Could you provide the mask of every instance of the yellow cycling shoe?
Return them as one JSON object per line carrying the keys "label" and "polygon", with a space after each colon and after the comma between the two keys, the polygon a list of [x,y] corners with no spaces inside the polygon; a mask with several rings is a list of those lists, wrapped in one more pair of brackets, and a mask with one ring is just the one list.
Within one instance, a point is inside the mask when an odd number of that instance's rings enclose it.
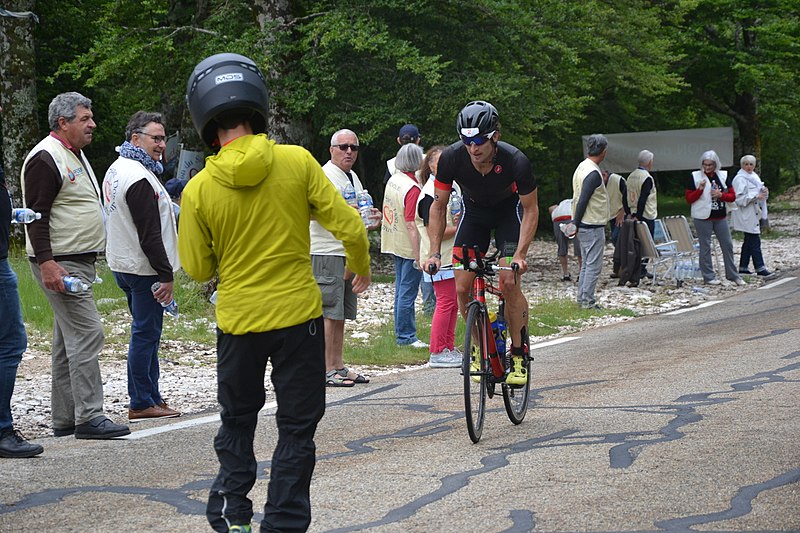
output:
{"label": "yellow cycling shoe", "polygon": [[521,387],[527,385],[527,370],[524,365],[524,360],[523,356],[518,356],[514,355],[512,358],[512,370],[506,377],[505,382],[509,385]]}
{"label": "yellow cycling shoe", "polygon": [[480,383],[481,376],[477,374],[481,371],[479,362],[480,354],[477,346],[472,346],[471,353],[471,361],[470,368],[471,378],[473,382]]}

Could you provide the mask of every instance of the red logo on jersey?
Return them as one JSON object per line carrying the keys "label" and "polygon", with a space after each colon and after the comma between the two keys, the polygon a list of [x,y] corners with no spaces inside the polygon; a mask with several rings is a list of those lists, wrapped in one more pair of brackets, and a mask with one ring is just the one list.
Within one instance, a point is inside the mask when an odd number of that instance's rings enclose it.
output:
{"label": "red logo on jersey", "polygon": [[503,169],[503,167],[499,164],[494,167],[494,171],[497,175],[498,174],[502,173]]}

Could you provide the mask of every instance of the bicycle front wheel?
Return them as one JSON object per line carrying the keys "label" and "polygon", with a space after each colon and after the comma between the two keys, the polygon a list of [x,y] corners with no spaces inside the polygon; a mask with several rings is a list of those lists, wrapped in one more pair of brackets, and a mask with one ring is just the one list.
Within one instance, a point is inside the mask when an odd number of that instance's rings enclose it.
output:
{"label": "bicycle front wheel", "polygon": [[502,384],[502,390],[504,402],[507,414],[510,420],[516,425],[520,424],[523,420],[526,414],[529,400],[531,376],[531,358],[526,357],[525,365],[526,373],[526,383],[523,387],[509,385],[505,383]]}
{"label": "bicycle front wheel", "polygon": [[486,318],[482,307],[477,301],[469,305],[466,322],[466,330],[462,368],[462,372],[464,380],[464,392],[465,414],[469,436],[473,443],[477,443],[481,437],[485,413],[487,388]]}

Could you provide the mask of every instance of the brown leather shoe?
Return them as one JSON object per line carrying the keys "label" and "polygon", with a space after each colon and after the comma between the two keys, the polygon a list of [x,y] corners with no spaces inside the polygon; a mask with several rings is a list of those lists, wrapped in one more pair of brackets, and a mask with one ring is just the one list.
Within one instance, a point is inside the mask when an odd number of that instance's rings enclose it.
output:
{"label": "brown leather shoe", "polygon": [[165,401],[163,401],[157,406],[160,408],[165,411],[172,413],[174,417],[177,417],[181,415],[181,412],[178,411],[170,408]]}
{"label": "brown leather shoe", "polygon": [[176,417],[181,414],[176,411],[163,409],[159,406],[151,406],[147,408],[138,410],[132,409],[128,409],[128,417],[130,422],[138,422],[143,420],[147,420]]}

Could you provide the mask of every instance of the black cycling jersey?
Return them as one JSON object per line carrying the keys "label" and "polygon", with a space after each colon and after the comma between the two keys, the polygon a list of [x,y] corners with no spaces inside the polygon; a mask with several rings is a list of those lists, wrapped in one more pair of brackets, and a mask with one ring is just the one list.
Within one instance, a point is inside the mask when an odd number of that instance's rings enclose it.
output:
{"label": "black cycling jersey", "polygon": [[486,175],[481,174],[472,164],[467,148],[463,142],[459,141],[444,149],[440,156],[436,181],[451,186],[454,180],[461,186],[463,198],[481,206],[491,206],[496,205],[517,194],[527,195],[537,188],[536,180],[533,176],[529,159],[517,148],[505,142],[498,142],[492,170]]}

